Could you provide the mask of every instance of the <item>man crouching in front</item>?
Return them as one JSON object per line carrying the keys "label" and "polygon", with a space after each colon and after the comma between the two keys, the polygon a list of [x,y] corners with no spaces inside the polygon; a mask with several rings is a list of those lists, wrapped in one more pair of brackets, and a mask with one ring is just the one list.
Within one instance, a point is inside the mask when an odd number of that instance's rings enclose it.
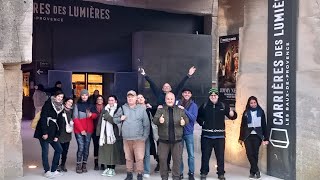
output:
{"label": "man crouching in front", "polygon": [[159,142],[158,150],[160,163],[160,173],[162,180],[168,180],[168,173],[167,160],[169,151],[173,152],[172,153],[173,165],[172,170],[172,174],[173,180],[180,180],[180,172],[181,156],[183,149],[182,142],[181,144],[182,139],[184,126],[189,123],[189,120],[184,111],[184,110],[175,105],[175,95],[172,93],[166,93],[165,99],[166,105],[162,106],[160,105],[154,117],[153,122],[158,126]]}

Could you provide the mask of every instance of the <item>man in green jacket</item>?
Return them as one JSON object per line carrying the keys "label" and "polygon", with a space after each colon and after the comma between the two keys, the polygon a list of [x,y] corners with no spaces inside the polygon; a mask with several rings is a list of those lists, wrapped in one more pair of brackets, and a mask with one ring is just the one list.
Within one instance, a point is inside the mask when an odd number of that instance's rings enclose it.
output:
{"label": "man in green jacket", "polygon": [[154,117],[153,122],[158,126],[159,142],[158,153],[159,151],[160,169],[160,173],[162,180],[168,180],[168,173],[167,158],[170,150],[172,154],[173,163],[172,174],[173,180],[180,180],[180,173],[181,155],[183,150],[182,143],[182,138],[183,134],[184,126],[189,123],[189,120],[183,109],[181,109],[175,105],[175,95],[170,92],[166,94],[165,99],[166,105],[163,106],[163,108],[158,108],[158,109]]}

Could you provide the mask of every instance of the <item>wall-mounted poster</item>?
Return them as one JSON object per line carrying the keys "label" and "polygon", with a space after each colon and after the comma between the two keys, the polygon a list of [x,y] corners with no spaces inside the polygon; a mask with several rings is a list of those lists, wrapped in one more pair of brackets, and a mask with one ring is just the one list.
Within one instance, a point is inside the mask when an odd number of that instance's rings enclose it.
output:
{"label": "wall-mounted poster", "polygon": [[236,98],[236,84],[237,76],[239,65],[239,35],[230,35],[228,36],[223,36],[219,38],[219,60],[218,79],[219,97],[222,101],[230,105],[230,107],[235,107]]}

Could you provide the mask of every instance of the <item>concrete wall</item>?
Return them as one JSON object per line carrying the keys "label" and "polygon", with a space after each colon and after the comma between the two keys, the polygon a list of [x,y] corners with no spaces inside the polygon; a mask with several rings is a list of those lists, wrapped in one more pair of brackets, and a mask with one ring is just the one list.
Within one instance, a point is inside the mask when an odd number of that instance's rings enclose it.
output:
{"label": "concrete wall", "polygon": [[319,49],[320,41],[320,0],[300,0],[298,24],[297,45],[297,93],[296,95],[297,99],[296,103],[297,107],[296,118],[297,125],[296,130],[296,138],[297,136],[296,145],[296,169],[297,167],[296,175],[297,179],[319,179],[320,173],[318,169],[320,165],[320,140],[319,142],[320,126],[319,122],[320,116],[320,94],[319,96],[320,88],[319,86],[320,82],[319,78],[320,72],[320,58],[319,60],[320,53]]}
{"label": "concrete wall", "polygon": [[20,64],[25,63],[30,63],[32,54],[32,1],[28,0],[23,1],[17,0],[12,1],[0,0],[0,50],[0,105],[1,103],[0,117],[1,131],[3,134],[0,138],[0,179],[5,179],[5,177],[11,177],[22,176],[22,145],[20,131],[21,127],[22,97],[22,73],[20,69]]}

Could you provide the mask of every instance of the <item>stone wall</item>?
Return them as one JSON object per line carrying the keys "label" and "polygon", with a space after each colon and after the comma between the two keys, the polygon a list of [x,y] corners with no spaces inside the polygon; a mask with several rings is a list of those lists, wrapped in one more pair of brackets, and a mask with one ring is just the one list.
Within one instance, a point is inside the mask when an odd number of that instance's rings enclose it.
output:
{"label": "stone wall", "polygon": [[5,177],[13,177],[22,176],[23,172],[22,145],[20,132],[21,128],[22,100],[22,79],[21,64],[26,63],[30,63],[32,58],[32,0],[11,0],[13,1],[0,0],[0,82],[0,102],[1,106],[0,115],[1,131],[4,135],[0,137],[0,179],[5,179]]}
{"label": "stone wall", "polygon": [[297,124],[296,131],[296,170],[296,179],[319,179],[320,173],[318,169],[320,165],[320,143],[319,139],[320,131],[320,125],[319,121],[320,117],[320,94],[319,96],[320,88],[319,86],[320,82],[319,75],[320,77],[320,53],[319,49],[320,43],[320,0],[300,0],[297,36],[297,81],[296,88],[297,86],[296,101],[296,120]]}
{"label": "stone wall", "polygon": [[[227,134],[226,141],[226,161],[242,166],[249,167],[249,163],[246,156],[246,152],[244,147],[241,147],[238,142],[241,120],[247,101],[250,96],[256,96],[262,108],[266,111],[267,91],[266,93],[267,75],[267,4],[268,0],[252,0],[248,1],[244,1],[243,8],[244,6],[244,17],[243,28],[240,28],[240,58],[239,62],[240,65],[237,79],[236,96],[237,101],[236,104],[236,109],[238,113],[238,117],[236,121],[226,121],[226,130]],[[259,162],[260,171],[266,172],[267,162],[267,150],[265,146],[260,147]],[[226,32],[235,32],[236,30],[231,29]]]}

